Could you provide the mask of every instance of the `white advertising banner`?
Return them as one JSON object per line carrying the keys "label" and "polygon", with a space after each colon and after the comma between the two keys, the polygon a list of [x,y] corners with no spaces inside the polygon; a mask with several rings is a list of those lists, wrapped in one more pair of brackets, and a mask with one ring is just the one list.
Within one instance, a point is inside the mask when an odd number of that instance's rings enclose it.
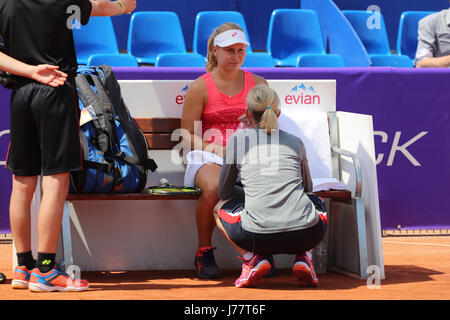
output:
{"label": "white advertising banner", "polygon": [[322,112],[336,111],[336,80],[268,80],[269,86],[277,92],[281,101],[282,112],[289,114],[292,111],[324,111]]}
{"label": "white advertising banner", "polygon": [[[131,112],[133,117],[158,117],[181,118],[185,95],[189,85],[193,80],[121,80],[120,83],[124,99]],[[292,111],[304,110],[307,111],[322,111],[327,112],[336,110],[336,80],[302,80],[292,79],[290,80],[268,80],[269,85],[277,92],[280,98],[282,111],[288,115]]]}

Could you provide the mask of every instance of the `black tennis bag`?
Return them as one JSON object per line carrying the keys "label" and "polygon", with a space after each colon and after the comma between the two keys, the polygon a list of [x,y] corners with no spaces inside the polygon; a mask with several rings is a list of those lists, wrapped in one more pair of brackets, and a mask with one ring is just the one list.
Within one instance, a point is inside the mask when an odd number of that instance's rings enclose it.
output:
{"label": "black tennis bag", "polygon": [[80,119],[80,139],[82,150],[83,170],[71,174],[70,192],[85,193],[125,193],[142,192],[146,186],[148,169],[155,171],[157,167],[156,163],[148,157],[147,144],[144,135],[131,116],[125,104],[121,94],[120,86],[110,66],[103,65],[99,67],[80,67],[75,81],[79,97]]}

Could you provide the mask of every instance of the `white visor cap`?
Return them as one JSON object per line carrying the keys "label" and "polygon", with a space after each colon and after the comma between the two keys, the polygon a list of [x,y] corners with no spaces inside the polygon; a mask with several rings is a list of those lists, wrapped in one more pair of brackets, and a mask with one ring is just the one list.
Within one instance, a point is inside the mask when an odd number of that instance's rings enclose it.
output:
{"label": "white visor cap", "polygon": [[237,43],[241,43],[246,45],[248,46],[249,44],[246,38],[245,33],[240,30],[236,29],[232,29],[224,32],[218,35],[214,38],[214,46],[225,47],[227,47]]}

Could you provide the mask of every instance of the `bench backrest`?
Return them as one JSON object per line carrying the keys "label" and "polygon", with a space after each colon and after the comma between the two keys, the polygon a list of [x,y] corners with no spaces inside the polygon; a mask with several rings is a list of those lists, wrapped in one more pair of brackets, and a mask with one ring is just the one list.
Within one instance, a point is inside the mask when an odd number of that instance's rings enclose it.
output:
{"label": "bench backrest", "polygon": [[177,118],[134,118],[137,124],[143,132],[145,136],[149,150],[153,149],[168,150],[172,149],[179,141],[171,141],[171,136],[173,131],[181,127],[181,119]]}

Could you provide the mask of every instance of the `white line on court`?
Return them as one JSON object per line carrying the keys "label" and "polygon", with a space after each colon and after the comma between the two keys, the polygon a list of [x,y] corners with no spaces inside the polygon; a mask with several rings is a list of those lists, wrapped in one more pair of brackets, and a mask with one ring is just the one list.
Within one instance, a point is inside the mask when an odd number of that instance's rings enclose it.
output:
{"label": "white line on court", "polygon": [[450,247],[450,244],[443,244],[425,243],[407,242],[389,241],[383,241],[383,243],[396,244],[400,244],[417,245],[433,246],[446,247]]}

